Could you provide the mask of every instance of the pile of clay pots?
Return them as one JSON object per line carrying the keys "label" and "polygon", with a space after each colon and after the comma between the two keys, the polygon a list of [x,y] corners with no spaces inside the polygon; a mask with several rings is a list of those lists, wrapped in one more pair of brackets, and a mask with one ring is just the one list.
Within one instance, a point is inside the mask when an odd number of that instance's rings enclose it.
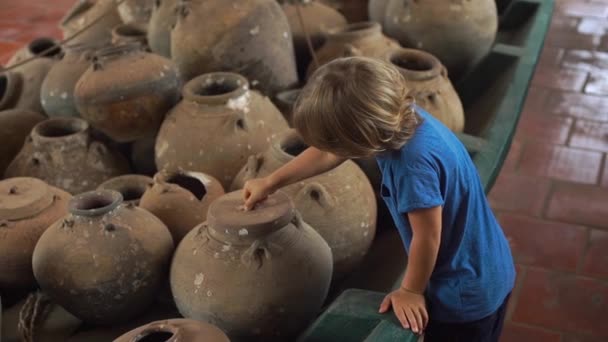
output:
{"label": "pile of clay pots", "polygon": [[265,176],[289,162],[308,147],[290,126],[291,110],[299,90],[320,66],[338,57],[363,56],[382,59],[397,66],[411,85],[416,102],[456,132],[464,129],[464,111],[447,73],[461,77],[487,54],[496,34],[496,10],[494,1],[456,1],[445,7],[442,1],[381,1],[167,0],[79,0],[59,23],[67,43],[41,37],[20,49],[0,72],[0,174],[5,179],[0,182],[0,294],[5,310],[1,341],[138,341],[146,335],[152,340],[208,341],[249,340],[291,340],[317,316],[330,290],[360,265],[375,238],[377,222],[379,175],[374,160],[348,161],[331,171],[282,189],[251,211],[244,211],[240,189],[248,179]]}

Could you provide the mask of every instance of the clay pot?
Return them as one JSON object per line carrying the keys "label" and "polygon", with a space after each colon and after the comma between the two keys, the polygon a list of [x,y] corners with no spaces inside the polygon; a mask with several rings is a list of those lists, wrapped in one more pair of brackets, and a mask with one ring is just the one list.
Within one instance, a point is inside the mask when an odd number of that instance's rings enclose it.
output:
{"label": "clay pot", "polygon": [[[380,58],[390,49],[398,48],[399,44],[395,41],[383,35],[381,27],[378,23],[368,22],[358,22],[360,23],[350,24],[337,29],[333,29],[328,32],[327,39],[324,45],[316,52],[319,65],[319,67],[335,59],[343,57],[362,56],[374,58]],[[308,69],[308,77],[318,68],[312,62]]]}
{"label": "clay pot", "polygon": [[155,321],[133,330],[116,339],[115,342],[159,341],[206,342],[229,342],[228,337],[218,328],[210,324],[196,320],[186,319],[170,319],[168,320]]}
{"label": "clay pot", "polygon": [[124,203],[139,205],[140,200],[147,189],[153,185],[153,179],[147,176],[132,174],[119,176],[102,183],[97,189],[100,190],[113,190],[118,192],[122,195]]}
{"label": "clay pot", "polygon": [[450,129],[455,132],[463,132],[465,121],[463,106],[447,75],[446,69],[437,58],[428,53],[418,50],[401,48],[389,51],[385,57],[387,61],[398,67],[402,74],[405,78],[410,89],[410,95],[414,97],[417,105],[423,108],[442,122]]}
{"label": "clay pot", "polygon": [[69,202],[69,214],[48,228],[36,245],[32,260],[34,274],[43,291],[68,311],[86,322],[94,324],[111,324],[126,321],[141,313],[151,304],[164,280],[173,249],[173,242],[169,232],[162,222],[146,211],[133,205],[123,204],[120,193],[109,190],[82,193]]}
{"label": "clay pot", "polygon": [[93,62],[77,83],[74,94],[76,105],[83,118],[87,119],[93,127],[98,129],[117,142],[130,142],[156,133],[166,113],[179,99],[180,80],[176,69],[169,59],[143,51],[140,45],[135,43],[131,43],[102,49],[96,54]]}
{"label": "clay pot", "polygon": [[368,20],[368,0],[322,0],[320,1],[331,7],[343,14],[350,23],[359,22]]}
{"label": "clay pot", "polygon": [[177,24],[171,33],[171,56],[184,78],[188,80],[205,73],[220,71],[235,71],[252,81],[252,86],[257,86],[263,93],[271,95],[295,85],[298,81],[293,44],[288,21],[279,4],[273,0],[214,0],[210,1],[179,2]]}
{"label": "clay pot", "polygon": [[6,64],[7,69],[8,68],[22,62],[35,56],[40,57],[45,57],[55,59],[60,56],[62,52],[61,48],[56,40],[52,38],[46,37],[41,37],[33,40],[29,43],[15,52]]}
{"label": "clay pot", "polygon": [[[329,29],[343,26],[347,24],[346,19],[338,12],[332,8],[318,1],[312,1],[305,4],[299,4],[300,10],[305,26],[306,31],[310,37],[313,49],[317,49],[322,45],[325,40],[325,34]],[[282,4],[282,8],[286,15],[291,29],[298,66],[298,71],[300,75],[304,76],[307,68],[312,59],[306,39],[305,31],[302,29],[297,11],[298,5],[286,2]]]}
{"label": "clay pot", "polygon": [[152,12],[154,1],[150,0],[126,0],[120,4],[117,9],[120,17],[124,23],[136,23],[143,24],[147,25],[150,19]]}
{"label": "clay pot", "polygon": [[45,119],[44,115],[26,110],[7,110],[5,111],[0,111],[0,135],[2,138],[2,142],[0,145],[0,174],[4,174],[5,170],[22,148],[25,140],[35,125]]}
{"label": "clay pot", "polygon": [[19,288],[32,288],[36,285],[31,265],[32,254],[36,243],[42,234],[49,226],[67,213],[67,203],[71,196],[65,192],[47,185],[43,181],[32,178],[11,178],[0,182],[0,232],[2,236],[0,243],[0,288],[6,289]]}
{"label": "clay pot", "polygon": [[174,243],[178,244],[186,234],[196,226],[206,220],[208,208],[212,201],[225,193],[221,185],[215,178],[200,172],[176,171],[156,173],[153,185],[143,195],[140,206],[158,217],[169,229],[173,237]]}
{"label": "clay pot", "polygon": [[112,33],[112,44],[119,45],[127,43],[134,42],[139,43],[143,48],[147,49],[147,33],[146,26],[136,23],[131,23],[127,24],[120,24],[113,28]]}
{"label": "clay pot", "polygon": [[292,125],[293,115],[293,108],[298,97],[302,89],[298,88],[299,89],[293,89],[280,92],[275,96],[274,102],[283,115],[290,126]]}
{"label": "clay pot", "polygon": [[415,1],[409,0],[371,0],[369,4],[373,20],[381,22],[387,35],[396,39],[405,47],[422,49],[436,56],[448,69],[453,79],[458,79],[478,63],[487,55],[496,37],[498,21],[496,4],[494,0],[454,1],[449,6],[442,0]]}
{"label": "clay pot", "polygon": [[278,192],[257,205],[253,211],[243,211],[242,192],[234,192],[221,197],[210,205],[207,221],[190,232],[181,242],[175,253],[171,269],[171,288],[179,311],[184,317],[210,322],[225,331],[231,339],[254,338],[266,341],[274,339],[291,340],[292,335],[301,331],[318,312],[328,292],[332,270],[332,258],[330,249],[321,236],[300,218],[286,194]]}
{"label": "clay pot", "polygon": [[288,125],[280,113],[268,98],[261,96],[257,91],[249,90],[247,80],[238,74],[230,73],[210,73],[196,78],[187,83],[183,90],[183,100],[171,110],[160,129],[156,144],[156,164],[159,169],[180,169],[204,172],[218,179],[224,188],[228,187],[249,155],[265,151],[269,147],[271,136],[288,129]]}
{"label": "clay pot", "polygon": [[[296,208],[302,215],[303,220],[311,225],[327,242],[332,250],[334,265],[334,277],[339,278],[355,269],[368,251],[375,236],[377,208],[373,189],[362,170],[352,161],[347,161],[332,171],[308,179],[281,189],[294,203]],[[236,177],[231,189],[241,189],[247,180],[266,176],[290,161],[308,147],[294,130],[280,136],[268,151],[262,154],[250,157],[247,164]]]}
{"label": "clay pot", "polygon": [[159,54],[170,59],[171,55],[171,31],[177,21],[177,6],[178,0],[155,0],[151,16],[148,27],[147,38],[150,48],[154,53]]}
{"label": "clay pot", "polygon": [[40,90],[40,99],[42,106],[47,114],[51,117],[56,116],[71,116],[76,117],[80,116],[74,102],[74,90],[76,83],[89,66],[92,53],[99,46],[83,44],[73,44],[65,47],[65,55],[61,60],[54,64],[46,76]]}
{"label": "clay pot", "polygon": [[[122,23],[114,0],[78,0],[61,20],[60,25],[64,39],[69,38],[81,30],[86,29],[82,33],[70,40],[70,43],[105,43],[110,42],[112,28]],[[89,27],[85,29],[89,24],[101,17],[101,19]]]}
{"label": "clay pot", "polygon": [[135,172],[139,174],[143,174],[151,176],[157,172],[155,161],[155,151],[156,135],[140,139],[139,139],[132,143],[130,153],[130,160]]}
{"label": "clay pot", "polygon": [[41,179],[52,185],[74,194],[94,189],[104,181],[122,174],[129,173],[128,162],[119,154],[111,150],[107,146],[91,137],[86,121],[78,118],[70,118],[66,117],[49,119],[36,125],[19,153],[6,170],[5,177],[29,176]]}

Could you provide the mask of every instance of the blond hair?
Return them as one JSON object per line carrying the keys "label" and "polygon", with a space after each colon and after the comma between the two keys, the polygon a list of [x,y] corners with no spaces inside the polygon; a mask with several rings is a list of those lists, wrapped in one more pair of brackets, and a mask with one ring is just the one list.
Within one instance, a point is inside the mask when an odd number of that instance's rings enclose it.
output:
{"label": "blond hair", "polygon": [[404,78],[396,67],[380,60],[362,57],[350,57],[335,60],[319,68],[313,75],[299,96],[294,107],[293,125],[307,144],[338,155],[352,158],[367,157],[380,152],[399,149],[411,138],[420,120],[414,109],[413,98],[408,95],[409,91]]}

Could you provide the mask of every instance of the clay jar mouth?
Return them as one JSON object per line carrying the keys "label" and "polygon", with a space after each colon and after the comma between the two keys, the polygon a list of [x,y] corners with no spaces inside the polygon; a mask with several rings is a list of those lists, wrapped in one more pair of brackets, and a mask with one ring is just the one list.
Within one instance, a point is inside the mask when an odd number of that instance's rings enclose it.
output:
{"label": "clay jar mouth", "polygon": [[437,58],[430,54],[419,50],[409,49],[397,49],[387,53],[387,60],[399,69],[406,79],[420,81],[434,78],[440,75],[441,71],[441,64]]}
{"label": "clay jar mouth", "polygon": [[114,178],[103,183],[99,186],[98,190],[114,190],[119,192],[122,196],[125,203],[129,203],[138,204],[145,191],[153,184],[153,180],[149,177],[140,175],[125,175]]}
{"label": "clay jar mouth", "polygon": [[189,192],[197,199],[200,201],[204,198],[207,193],[207,189],[206,187],[205,180],[201,178],[202,174],[198,174],[193,172],[179,172],[168,175],[165,179],[166,184],[167,183],[176,185]]}
{"label": "clay jar mouth", "polygon": [[276,99],[287,107],[292,108],[297,100],[302,90],[303,89],[291,89],[293,90],[288,90],[280,92],[276,95]]}
{"label": "clay jar mouth", "polygon": [[280,161],[285,163],[291,160],[300,154],[309,147],[301,138],[297,132],[293,129],[284,133],[280,136],[274,144],[273,150],[275,153],[275,157]]}
{"label": "clay jar mouth", "polygon": [[0,111],[9,108],[13,103],[15,99],[15,95],[18,95],[22,81],[20,76],[16,73],[11,72],[7,71],[7,72],[0,73]]}
{"label": "clay jar mouth", "polygon": [[246,78],[236,73],[222,72],[210,73],[199,76],[193,79],[186,84],[183,90],[183,96],[187,99],[201,104],[218,105],[222,105],[228,103],[231,99],[236,99],[246,94],[249,88],[249,84]]}
{"label": "clay jar mouth", "polygon": [[60,56],[62,52],[61,48],[54,40],[50,38],[43,37],[34,40],[28,45],[28,49],[31,54],[36,56],[43,57],[56,57]]}
{"label": "clay jar mouth", "polygon": [[130,23],[128,24],[120,24],[113,28],[113,33],[120,37],[132,37],[137,38],[146,37],[147,33],[145,28],[141,25]]}
{"label": "clay jar mouth", "polygon": [[145,331],[140,334],[138,334],[135,338],[130,341],[132,342],[168,342],[177,341],[177,337],[175,333],[168,331],[157,330],[153,331]]}
{"label": "clay jar mouth", "polygon": [[66,118],[56,118],[48,119],[36,125],[32,132],[32,136],[36,142],[41,143],[47,142],[49,143],[57,141],[64,141],[67,139],[71,140],[87,130],[89,126],[87,122],[79,118]]}
{"label": "clay jar mouth", "polygon": [[115,209],[123,202],[123,197],[118,191],[110,190],[100,190],[96,191],[92,191],[83,193],[76,196],[69,202],[69,212],[77,216],[93,217],[103,215]]}
{"label": "clay jar mouth", "polygon": [[370,36],[381,34],[382,31],[381,26],[379,23],[368,21],[362,21],[364,22],[359,22],[345,25],[328,30],[327,35],[333,40],[352,40],[359,39]]}

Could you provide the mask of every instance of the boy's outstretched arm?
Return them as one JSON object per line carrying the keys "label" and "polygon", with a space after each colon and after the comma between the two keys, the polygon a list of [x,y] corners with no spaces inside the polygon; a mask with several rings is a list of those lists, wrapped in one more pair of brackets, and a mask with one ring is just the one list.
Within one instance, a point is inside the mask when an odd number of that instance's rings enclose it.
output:
{"label": "boy's outstretched arm", "polygon": [[263,200],[270,194],[283,187],[314,176],[330,170],[336,167],[347,159],[335,155],[331,153],[322,151],[314,147],[309,147],[292,160],[268,176],[262,178],[249,180],[245,183],[243,192],[245,204],[245,208],[249,210],[253,208],[257,202]]}
{"label": "boy's outstretched arm", "polygon": [[392,292],[385,297],[380,307],[380,312],[384,313],[392,306],[395,314],[405,328],[410,328],[416,333],[424,331],[429,319],[423,294],[435,266],[441,239],[442,215],[442,206],[432,208],[419,210],[408,213],[408,217],[413,232],[413,236],[409,251],[407,269],[400,289]]}

